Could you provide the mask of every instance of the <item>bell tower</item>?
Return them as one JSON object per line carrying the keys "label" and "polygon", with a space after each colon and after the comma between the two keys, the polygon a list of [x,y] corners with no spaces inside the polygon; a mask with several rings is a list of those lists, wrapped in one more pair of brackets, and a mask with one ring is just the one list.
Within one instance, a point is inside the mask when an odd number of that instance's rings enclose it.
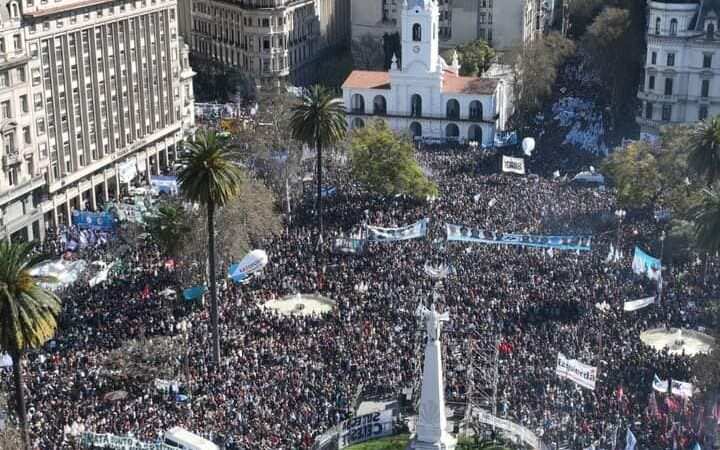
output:
{"label": "bell tower", "polygon": [[439,10],[436,0],[403,0],[401,19],[402,30],[401,34],[402,48],[402,72],[411,73],[424,73],[441,72],[443,68],[439,67],[439,46],[438,42]]}

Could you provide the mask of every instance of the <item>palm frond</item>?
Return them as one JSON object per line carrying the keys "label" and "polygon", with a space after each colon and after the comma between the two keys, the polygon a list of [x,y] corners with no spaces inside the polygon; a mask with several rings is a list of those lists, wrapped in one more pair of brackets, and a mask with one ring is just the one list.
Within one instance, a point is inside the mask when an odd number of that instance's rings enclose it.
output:
{"label": "palm frond", "polygon": [[331,145],[342,139],[345,134],[347,125],[345,117],[344,106],[341,99],[333,97],[332,93],[324,87],[316,85],[310,88],[303,96],[300,103],[294,107],[290,119],[290,126],[295,139],[313,146],[318,142],[324,146]]}
{"label": "palm frond", "polygon": [[700,203],[694,211],[695,227],[696,238],[700,247],[704,249],[709,253],[715,253],[720,251],[720,192],[717,186],[712,189],[705,189]]}

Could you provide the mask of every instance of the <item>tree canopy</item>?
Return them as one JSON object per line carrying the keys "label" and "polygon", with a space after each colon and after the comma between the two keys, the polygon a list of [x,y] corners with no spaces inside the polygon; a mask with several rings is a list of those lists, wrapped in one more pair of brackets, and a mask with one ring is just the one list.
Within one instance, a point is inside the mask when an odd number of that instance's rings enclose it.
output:
{"label": "tree canopy", "polygon": [[461,65],[460,74],[464,76],[479,76],[489,69],[492,61],[495,57],[495,52],[486,41],[479,39],[458,47],[457,49],[460,65]]}
{"label": "tree canopy", "polygon": [[427,178],[416,158],[413,146],[409,138],[395,134],[384,121],[379,120],[370,123],[367,127],[354,131],[351,137],[350,148],[350,157],[351,171],[355,180],[371,192],[381,195],[404,194],[423,199],[429,196],[437,196],[438,190],[437,186]]}

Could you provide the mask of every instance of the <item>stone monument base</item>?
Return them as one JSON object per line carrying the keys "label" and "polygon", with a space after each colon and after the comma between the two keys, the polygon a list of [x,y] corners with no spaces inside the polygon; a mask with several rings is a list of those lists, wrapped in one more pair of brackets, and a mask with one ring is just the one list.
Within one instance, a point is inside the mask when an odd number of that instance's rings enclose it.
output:
{"label": "stone monument base", "polygon": [[417,441],[415,437],[411,440],[406,450],[455,450],[457,442],[457,440],[451,436],[447,435],[441,442],[429,443],[425,442]]}

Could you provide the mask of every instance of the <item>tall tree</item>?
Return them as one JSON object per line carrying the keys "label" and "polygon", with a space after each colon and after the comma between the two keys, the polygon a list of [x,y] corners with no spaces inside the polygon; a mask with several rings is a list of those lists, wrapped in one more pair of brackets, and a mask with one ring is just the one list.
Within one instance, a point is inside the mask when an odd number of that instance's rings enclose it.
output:
{"label": "tall tree", "polygon": [[720,188],[716,187],[709,189],[704,189],[702,199],[695,212],[695,228],[698,246],[703,249],[709,254],[714,254],[720,251]]}
{"label": "tall tree", "polygon": [[299,104],[293,107],[290,125],[294,138],[311,146],[315,146],[317,154],[317,205],[318,237],[319,243],[322,239],[323,231],[322,208],[322,155],[323,147],[333,145],[344,137],[347,125],[342,100],[334,97],[330,91],[320,85],[314,85],[304,94]]}
{"label": "tall tree", "polygon": [[695,173],[706,181],[708,187],[717,181],[720,181],[720,116],[716,116],[708,120],[698,123],[691,133],[689,142],[690,152],[688,159],[688,163]]}
{"label": "tall tree", "polygon": [[57,327],[57,320],[61,310],[61,303],[57,296],[39,286],[39,282],[48,281],[46,277],[33,276],[30,269],[39,262],[39,257],[33,255],[33,245],[28,243],[13,244],[4,241],[0,243],[0,347],[11,355],[13,362],[13,369],[17,416],[20,421],[23,443],[26,449],[30,449],[23,384],[22,361],[26,350],[39,348],[53,336]]}
{"label": "tall tree", "polygon": [[378,120],[371,123],[368,127],[359,129],[353,132],[351,139],[350,165],[353,178],[370,191],[382,195],[406,194],[418,198],[423,199],[429,196],[436,196],[438,192],[437,186],[427,178],[415,157],[413,145],[407,137],[402,137],[395,134],[384,121]]}
{"label": "tall tree", "polygon": [[624,207],[639,208],[654,204],[661,190],[661,178],[658,167],[658,161],[652,150],[651,146],[645,142],[639,141],[630,144],[624,148],[619,148],[604,162],[604,171],[613,181],[617,190],[618,203]]}
{"label": "tall tree", "polygon": [[218,324],[218,311],[216,281],[215,226],[214,222],[216,209],[223,206],[238,193],[242,182],[242,172],[238,164],[230,159],[230,150],[227,139],[221,137],[214,131],[202,130],[196,134],[195,140],[187,144],[188,155],[182,161],[185,166],[178,175],[178,181],[181,191],[187,199],[205,206],[207,210],[207,227],[208,249],[209,278],[211,305],[211,316],[213,340],[213,361],[218,366],[220,362],[220,344]]}
{"label": "tall tree", "polygon": [[182,243],[187,236],[190,230],[190,219],[187,214],[183,205],[175,202],[167,202],[159,206],[156,214],[145,216],[145,223],[146,229],[153,242],[157,243],[161,250],[166,256],[173,257],[179,256]]}

